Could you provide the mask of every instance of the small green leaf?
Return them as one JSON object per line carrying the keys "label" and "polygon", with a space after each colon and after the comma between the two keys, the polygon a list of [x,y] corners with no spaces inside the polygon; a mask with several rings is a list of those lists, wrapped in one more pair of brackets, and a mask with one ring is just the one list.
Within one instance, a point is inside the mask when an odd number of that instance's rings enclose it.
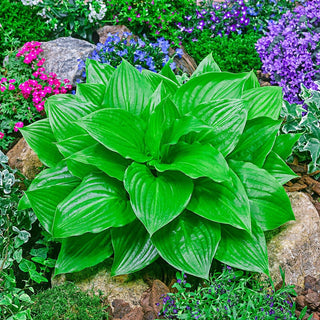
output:
{"label": "small green leaf", "polygon": [[190,202],[187,208],[197,214],[212,221],[231,225],[237,228],[243,229],[251,233],[251,220],[249,200],[243,185],[236,174],[230,169],[230,176],[232,180],[228,182],[217,183],[205,178],[199,179],[195,182],[193,194]]}
{"label": "small green leaf", "polygon": [[190,79],[191,79],[208,72],[221,72],[221,70],[213,58],[212,53],[211,53],[203,59],[200,63],[197,68],[193,73]]}
{"label": "small green leaf", "polygon": [[149,235],[139,220],[134,220],[133,222],[123,227],[117,228],[112,228],[111,231],[112,244],[114,249],[114,258],[111,273],[112,276],[130,273],[138,271],[150,264],[158,258],[158,252],[152,243]]}
{"label": "small green leaf", "polygon": [[100,84],[107,85],[111,76],[115,70],[115,68],[110,65],[106,64],[99,63],[99,62],[92,59],[87,59],[86,62],[86,83],[93,84],[98,83],[96,84]]}
{"label": "small green leaf", "polygon": [[55,214],[55,218],[52,230],[53,237],[62,238],[79,235],[89,232],[97,233],[111,227],[118,227],[129,223],[135,219],[130,203],[122,183],[101,173],[102,174],[91,174],[84,179],[81,184],[62,201],[58,206]]}
{"label": "small green leaf", "polygon": [[54,276],[64,273],[78,272],[84,269],[95,265],[103,261],[112,255],[113,251],[111,241],[110,230],[106,230],[99,233],[87,233],[80,236],[67,238],[62,240],[62,246],[56,263]]}
{"label": "small green leaf", "polygon": [[129,63],[124,60],[111,76],[103,101],[103,106],[107,108],[120,108],[138,116],[144,109],[153,92],[151,85],[140,72]]}
{"label": "small green leaf", "polygon": [[174,267],[189,274],[199,277],[208,279],[209,275],[210,267],[221,237],[219,224],[200,217],[192,212],[186,211],[169,224],[155,233],[152,237],[152,241],[162,258],[164,259]]}
{"label": "small green leaf", "polygon": [[192,180],[179,172],[152,173],[147,166],[138,163],[134,163],[128,167],[125,175],[124,184],[126,189],[130,196],[130,201],[137,217],[143,224],[149,233],[151,235],[158,230],[167,224],[180,214],[186,207],[191,197],[193,186]]}
{"label": "small green leaf", "polygon": [[20,130],[28,144],[37,154],[39,158],[42,163],[49,167],[53,167],[54,166],[63,159],[63,157],[54,143],[56,141],[54,136],[48,119],[43,119],[33,123],[26,127],[20,129]]}
{"label": "small green leaf", "polygon": [[228,164],[220,152],[210,145],[202,145],[198,143],[190,144],[181,142],[171,147],[167,156],[161,161],[163,163],[155,162],[154,165],[158,171],[162,172],[168,170],[180,171],[192,178],[195,179],[202,177],[207,177],[217,182],[230,180]]}
{"label": "small green leaf", "polygon": [[31,261],[24,259],[19,264],[19,269],[24,272],[29,272],[33,270],[36,270],[36,265]]}
{"label": "small green leaf", "polygon": [[138,117],[125,110],[120,109],[108,108],[93,113],[81,119],[78,123],[83,128],[96,140],[110,150],[118,153],[125,158],[134,160],[138,162],[144,162],[149,160],[150,156],[146,155],[145,148],[144,137],[146,126],[144,122]]}
{"label": "small green leaf", "polygon": [[291,155],[293,146],[299,139],[301,135],[302,134],[282,134],[277,136],[272,150],[273,151],[279,155],[284,161]]}
{"label": "small green leaf", "polygon": [[266,117],[261,117],[250,120],[248,120],[245,128],[236,148],[233,151],[228,157],[233,160],[251,162],[261,168],[267,156],[271,150],[274,144],[276,137],[278,131],[281,124],[281,120],[277,121]]}
{"label": "small green leaf", "polygon": [[221,225],[221,240],[214,258],[228,265],[244,270],[262,273],[269,275],[269,269],[266,243],[263,231],[261,229],[253,220],[252,223],[252,235],[243,230],[235,228],[229,225]]}
{"label": "small green leaf", "polygon": [[285,184],[285,183],[294,178],[298,177],[284,161],[275,152],[271,151],[267,157],[265,162],[263,166],[263,169],[267,170],[281,185]]}
{"label": "small green leaf", "polygon": [[236,161],[229,161],[229,164],[232,170],[238,175],[246,190],[249,199],[251,215],[252,217],[263,231],[274,229],[289,221],[295,219],[288,196],[284,189],[274,177],[265,170],[258,167],[251,163],[248,163]]}
{"label": "small green leaf", "polygon": [[29,273],[31,279],[37,283],[48,282],[48,279],[43,276],[40,274],[35,270],[31,270]]}

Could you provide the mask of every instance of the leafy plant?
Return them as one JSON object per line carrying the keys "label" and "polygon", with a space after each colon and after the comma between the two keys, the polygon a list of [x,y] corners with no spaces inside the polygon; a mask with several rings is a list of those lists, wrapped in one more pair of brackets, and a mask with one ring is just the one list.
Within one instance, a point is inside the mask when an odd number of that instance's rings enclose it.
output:
{"label": "leafy plant", "polygon": [[282,121],[278,119],[282,104],[281,87],[260,87],[253,72],[237,74],[222,73],[210,54],[199,66],[187,83],[179,85],[168,63],[159,74],[146,70],[141,73],[124,60],[118,69],[87,59],[87,83],[78,85],[76,95],[59,95],[50,97],[44,106],[48,117],[21,129],[23,135],[43,163],[49,167],[34,179],[19,204],[20,208],[32,207],[43,227],[56,239],[61,239],[62,245],[56,264],[55,274],[74,272],[99,263],[114,254],[112,270],[113,275],[129,273],[142,269],[160,256],[175,268],[207,279],[213,258],[235,267],[268,274],[267,250],[263,231],[273,229],[294,218],[288,197],[281,185],[296,175],[284,162],[298,136],[294,135],[277,135]]}
{"label": "leafy plant", "polygon": [[34,320],[61,319],[70,320],[103,320],[108,319],[108,312],[105,310],[107,306],[103,305],[99,296],[95,295],[91,296],[87,293],[81,291],[72,283],[68,283],[48,289],[48,290],[38,293],[34,298],[35,302],[31,309],[31,314]]}
{"label": "leafy plant", "polygon": [[241,72],[255,70],[260,70],[262,65],[258,54],[255,48],[255,44],[261,36],[259,33],[253,31],[243,34],[239,34],[233,33],[227,37],[226,36],[220,37],[219,36],[212,38],[209,31],[203,31],[199,36],[197,41],[183,43],[186,50],[199,64],[211,51],[215,61],[223,71],[236,72]]}
{"label": "leafy plant", "polygon": [[[31,230],[37,220],[32,210],[16,210],[21,194],[18,187],[13,185],[20,180],[15,179],[16,170],[12,170],[7,164],[8,159],[0,150],[0,164],[2,171],[0,169],[0,249],[1,253],[0,264],[0,318],[5,320],[26,319],[31,319],[30,314],[30,306],[32,302],[30,295],[34,292],[32,285],[35,283],[47,282],[48,280],[44,276],[48,269],[54,267],[54,260],[47,257],[49,249],[48,243],[36,237],[34,241],[38,239],[37,248],[26,250],[26,244],[30,245]],[[30,254],[34,256],[31,261],[25,257]],[[33,261],[43,263],[41,267]]]}
{"label": "leafy plant", "polygon": [[[276,291],[272,290],[273,284],[266,280],[262,281],[257,279],[254,274],[233,269],[228,266],[224,266],[222,272],[216,272],[210,277],[210,281],[206,281],[198,286],[195,290],[191,290],[191,285],[187,282],[185,274],[177,273],[177,281],[172,287],[177,289],[177,293],[170,293],[162,298],[163,308],[159,315],[163,315],[167,319],[197,319],[210,320],[230,319],[247,320],[245,319],[260,320],[267,319],[271,320],[278,319],[297,319],[295,315],[295,304],[291,296],[297,296],[293,286],[285,286],[285,281],[280,289]],[[306,312],[306,307],[299,317],[301,320]]]}
{"label": "leafy plant", "polygon": [[261,59],[263,66],[262,71],[271,74],[271,83],[283,87],[284,99],[291,103],[303,104],[299,96],[301,83],[309,89],[318,90],[315,81],[320,79],[320,75],[319,71],[320,65],[319,45],[320,37],[319,29],[320,25],[320,0],[309,1],[303,6],[297,6],[293,11],[285,13],[279,21],[270,23],[268,27],[269,29],[266,35],[257,41],[256,47]]}
{"label": "leafy plant", "polygon": [[292,155],[298,158],[300,162],[308,162],[308,171],[311,173],[319,169],[320,155],[320,92],[311,89],[307,89],[303,84],[301,87],[301,97],[304,103],[308,107],[308,112],[305,112],[301,105],[291,104],[286,101],[281,112],[281,117],[285,120],[280,130],[284,133],[300,133],[300,137],[296,144],[293,146]]}

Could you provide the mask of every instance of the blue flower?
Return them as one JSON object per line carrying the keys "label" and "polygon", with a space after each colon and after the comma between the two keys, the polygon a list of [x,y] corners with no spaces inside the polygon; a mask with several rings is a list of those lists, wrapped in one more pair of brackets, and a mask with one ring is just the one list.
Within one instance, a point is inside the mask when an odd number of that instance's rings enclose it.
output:
{"label": "blue flower", "polygon": [[181,58],[183,54],[183,50],[181,48],[177,48],[176,51],[177,54],[179,58]]}

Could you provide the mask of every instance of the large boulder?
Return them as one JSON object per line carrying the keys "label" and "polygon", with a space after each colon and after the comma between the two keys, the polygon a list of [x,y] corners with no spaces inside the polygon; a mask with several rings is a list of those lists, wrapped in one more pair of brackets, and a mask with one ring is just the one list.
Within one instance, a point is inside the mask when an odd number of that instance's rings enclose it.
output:
{"label": "large boulder", "polygon": [[58,78],[62,79],[69,79],[72,85],[75,86],[75,80],[81,77],[81,73],[82,71],[78,69],[79,59],[85,60],[92,53],[96,46],[84,40],[77,39],[70,37],[63,37],[54,40],[42,43],[41,48],[44,50],[40,57],[45,59],[43,66],[48,73],[52,72],[57,74]]}
{"label": "large boulder", "polygon": [[296,219],[295,221],[290,221],[280,229],[281,231],[273,237],[268,244],[268,253],[271,276],[275,283],[281,281],[279,270],[279,264],[285,272],[286,283],[292,285],[297,285],[303,288],[305,276],[319,277],[320,273],[320,221],[318,213],[308,196],[305,193],[299,192],[288,193]]}

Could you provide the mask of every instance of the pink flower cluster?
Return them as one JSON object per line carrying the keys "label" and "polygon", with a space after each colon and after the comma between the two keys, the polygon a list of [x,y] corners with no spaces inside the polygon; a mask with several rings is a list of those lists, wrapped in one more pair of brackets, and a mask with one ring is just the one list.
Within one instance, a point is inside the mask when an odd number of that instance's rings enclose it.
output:
{"label": "pink flower cluster", "polygon": [[30,42],[25,43],[21,50],[19,50],[16,56],[18,57],[23,56],[24,56],[24,58],[23,62],[27,64],[29,64],[34,61],[36,60],[37,66],[42,66],[43,62],[44,64],[45,59],[38,60],[38,55],[44,50],[41,48],[41,44],[40,42],[32,41]]}
{"label": "pink flower cluster", "polygon": [[15,85],[12,84],[16,82],[16,80],[14,79],[9,79],[8,81],[8,79],[4,77],[0,79],[0,91],[3,92],[6,90],[13,91],[11,90],[15,90]]}

